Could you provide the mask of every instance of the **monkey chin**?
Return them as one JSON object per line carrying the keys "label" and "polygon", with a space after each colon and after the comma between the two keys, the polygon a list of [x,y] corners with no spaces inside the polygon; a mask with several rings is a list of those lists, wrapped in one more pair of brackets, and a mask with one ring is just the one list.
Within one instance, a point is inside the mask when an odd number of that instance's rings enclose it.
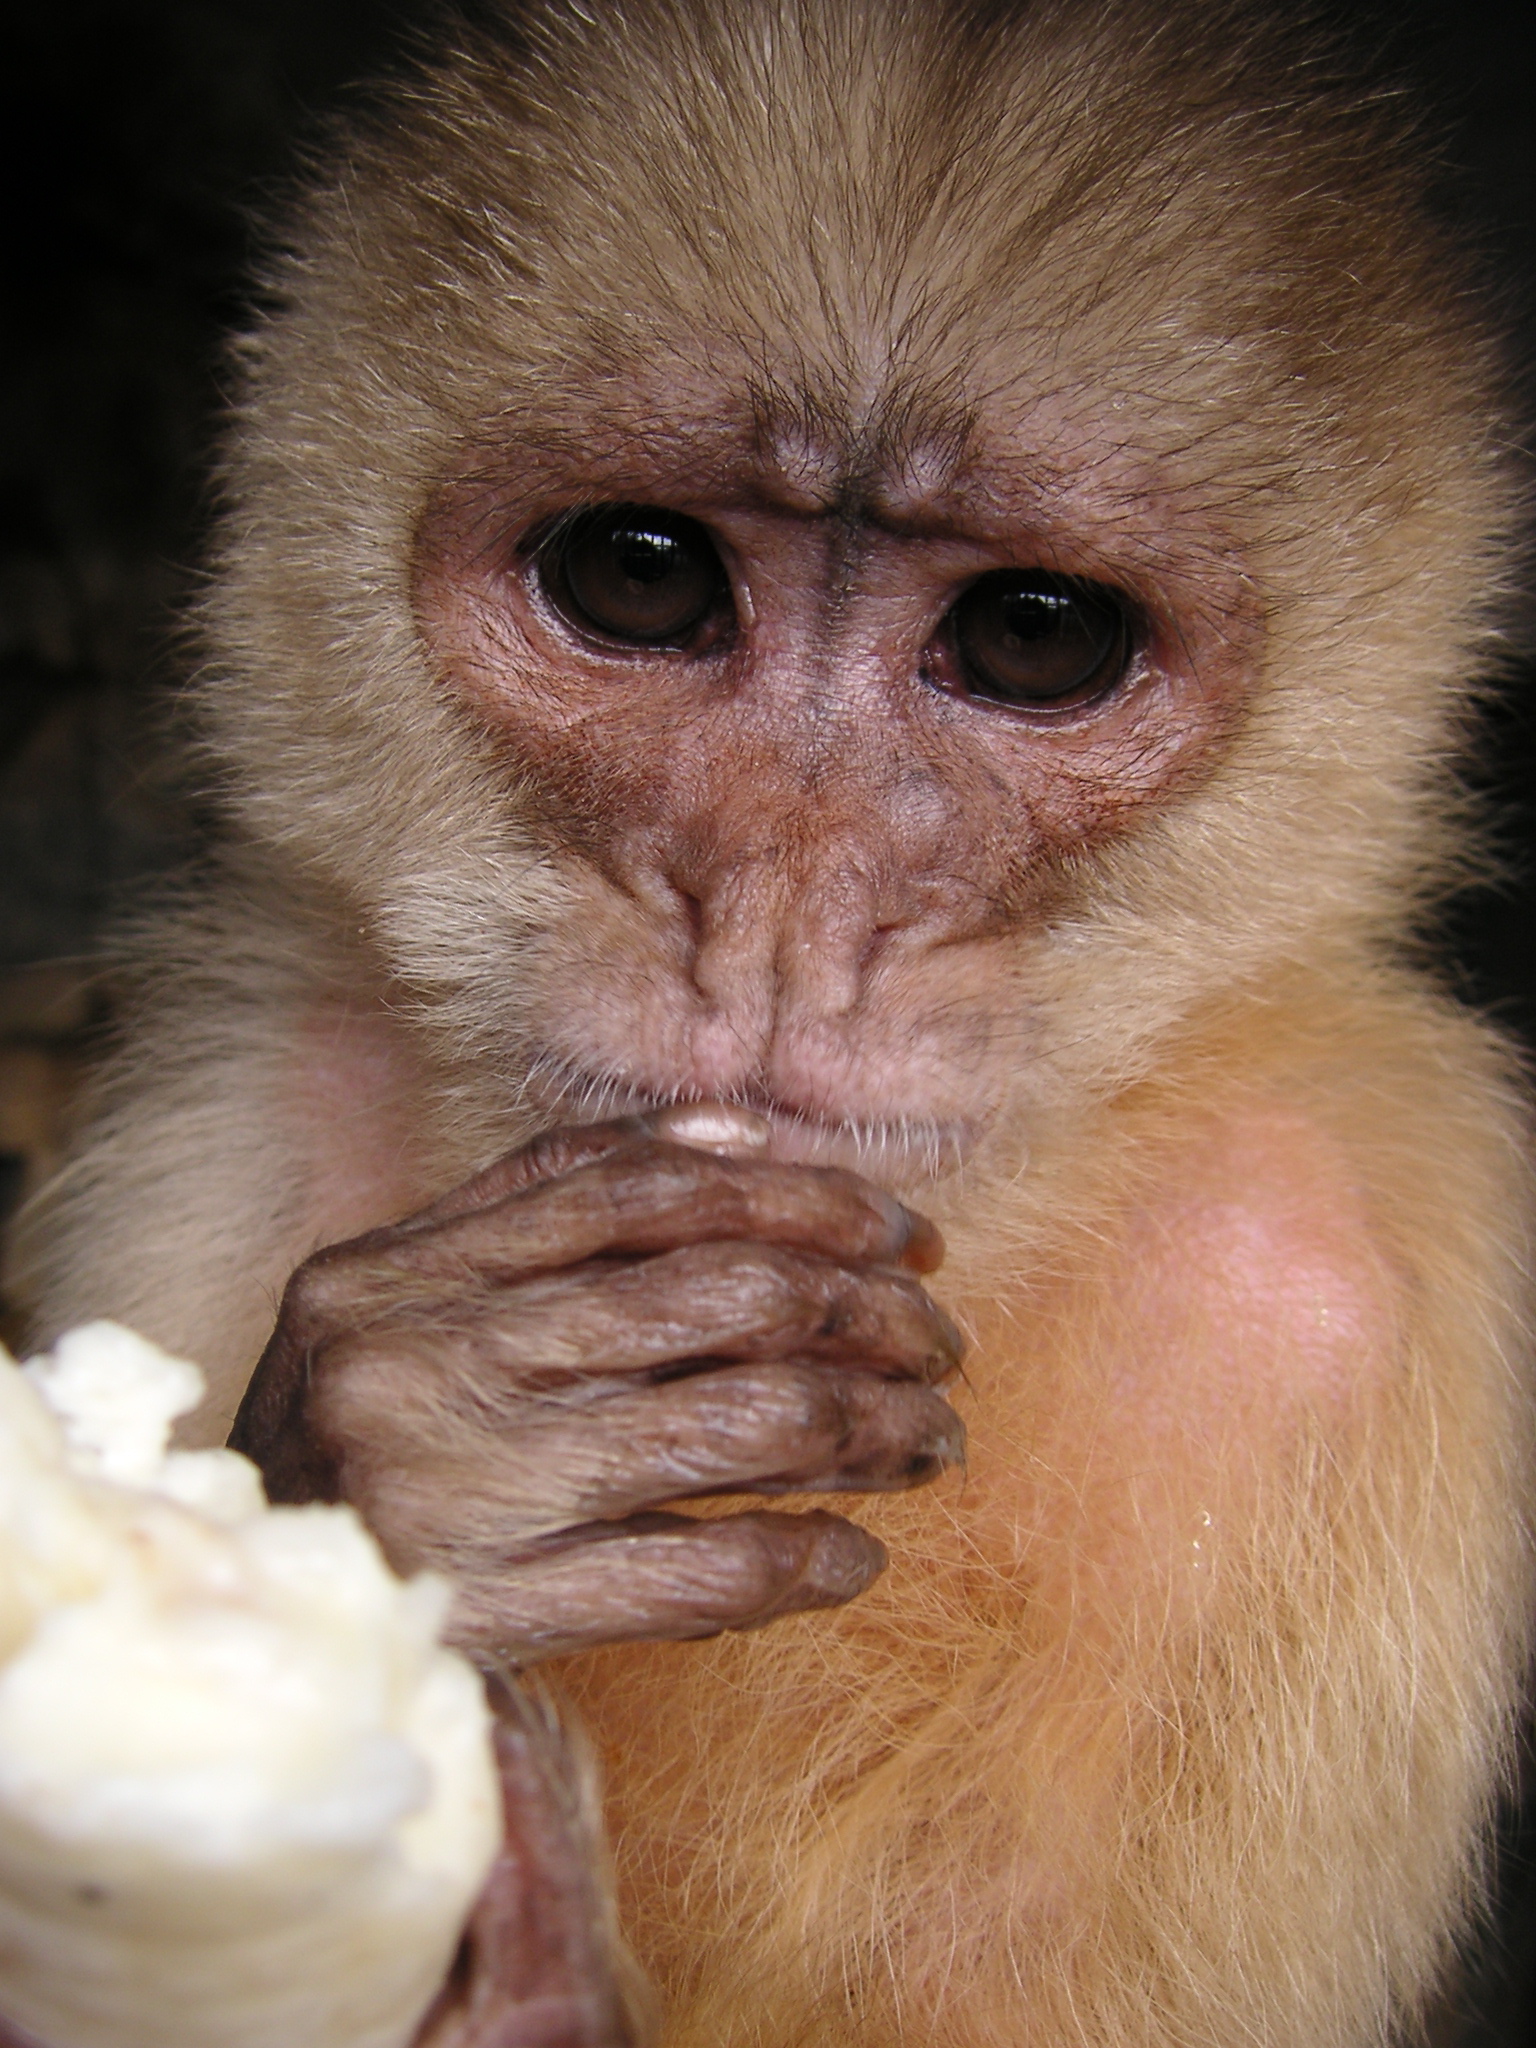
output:
{"label": "monkey chin", "polygon": [[526,1098],[542,1124],[584,1123],[715,1102],[753,1112],[769,1126],[764,1156],[779,1162],[848,1169],[892,1190],[911,1191],[943,1181],[957,1173],[973,1155],[981,1133],[975,1122],[913,1114],[879,1117],[819,1113],[784,1102],[769,1090],[748,1086],[712,1091],[684,1081],[668,1089],[640,1088],[621,1076],[593,1075],[549,1052],[537,1062],[526,1084]]}

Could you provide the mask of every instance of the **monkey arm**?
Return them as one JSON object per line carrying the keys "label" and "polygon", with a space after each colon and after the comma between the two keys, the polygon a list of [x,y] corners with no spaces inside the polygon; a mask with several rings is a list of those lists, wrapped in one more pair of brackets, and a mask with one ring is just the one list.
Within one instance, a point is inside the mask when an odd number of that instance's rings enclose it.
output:
{"label": "monkey arm", "polygon": [[[965,1494],[888,1492],[860,1510],[893,1562],[860,1600],[802,1627],[727,1634],[695,1646],[618,1644],[561,1667],[605,1764],[625,1905],[646,1965],[676,2005],[682,2048],[767,2039],[886,2044],[914,2028],[943,2048],[1061,2031],[1098,2043],[1258,2029],[1294,2042],[1369,2038],[1387,2004],[1425,1980],[1461,1908],[1518,1674],[1527,1581],[1524,1123],[1500,1048],[1478,1027],[1402,984],[1355,989],[1336,972],[1274,983],[1187,1036],[1146,1083],[1040,1137],[1027,1176],[935,1190],[949,1243],[942,1290],[975,1335],[957,1403],[971,1432]],[[55,1292],[60,1317],[97,1305],[106,1244],[150,1315],[185,1285],[238,1358],[220,1285],[239,1274],[241,1233],[276,1285],[341,1210],[302,1207],[317,1155],[342,1153],[366,1116],[260,1133],[273,1110],[255,1047],[247,1063],[174,1080],[207,1108],[185,1235],[172,1242],[145,1195],[79,1179],[74,1270]],[[185,1175],[158,1067],[112,1172],[149,1161],[173,1203]],[[418,1235],[456,1217],[483,1234],[525,1186],[509,1162],[418,1215]],[[1116,1962],[1127,1952],[1179,1955],[1181,2004],[1152,2032]],[[339,1322],[370,1253],[324,1255],[304,1284]],[[539,1214],[567,1231],[588,1158],[563,1155]],[[396,1397],[387,1357],[350,1355],[335,1387]],[[616,1374],[592,1406],[705,1383]],[[492,1382],[497,1334],[451,1369],[449,1388]],[[382,1307],[401,1329],[414,1273],[383,1261]],[[617,1164],[603,1187],[631,1190],[626,1229],[661,1187]],[[670,1185],[674,1222],[717,1181],[704,1154],[697,1179]],[[447,1271],[422,1263],[421,1299],[448,1300]],[[475,1271],[458,1303],[517,1290]],[[269,1142],[287,1177],[250,1195]],[[1255,1975],[1246,1958],[1274,1938],[1286,1965]],[[639,1249],[612,1261],[629,1272],[668,1252]],[[546,1391],[517,1365],[509,1398]],[[771,1184],[748,1173],[765,1228]],[[573,1273],[603,1256],[585,1237]],[[473,1239],[487,1276],[498,1250]]]}
{"label": "monkey arm", "polygon": [[628,2048],[645,2030],[634,1989],[623,1978],[595,1791],[579,1738],[559,1721],[548,1700],[494,1680],[488,1689],[497,1716],[495,1742],[504,1800],[505,1840],[471,1920],[453,1970],[418,2033],[415,2048]]}
{"label": "monkey arm", "polygon": [[18,1220],[11,1277],[32,1312],[31,1342],[45,1345],[79,1322],[102,1316],[130,1326],[177,1356],[196,1359],[209,1381],[208,1398],[177,1441],[220,1445],[272,1326],[274,1305],[291,1270],[312,1248],[410,1204],[385,1177],[370,1195],[377,1207],[354,1221],[317,1183],[329,1152],[357,1154],[359,1116],[326,1118],[309,1106],[293,1110],[294,1075],[306,1072],[300,1002],[281,986],[283,956],[276,944],[240,947],[232,935],[193,918],[164,932],[147,993],[128,1002],[127,1047],[95,1074],[81,1107],[85,1131],[73,1163]]}

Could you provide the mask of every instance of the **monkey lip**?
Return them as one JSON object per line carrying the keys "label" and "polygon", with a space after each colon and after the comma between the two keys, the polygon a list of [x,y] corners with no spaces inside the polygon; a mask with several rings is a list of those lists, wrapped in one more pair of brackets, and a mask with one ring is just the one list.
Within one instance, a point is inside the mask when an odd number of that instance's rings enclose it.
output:
{"label": "monkey lip", "polygon": [[832,1117],[786,1103],[766,1091],[747,1088],[716,1096],[685,1085],[669,1090],[642,1089],[620,1076],[595,1076],[556,1056],[545,1055],[526,1083],[529,1100],[552,1121],[592,1122],[716,1100],[755,1112],[769,1124],[768,1157],[782,1162],[844,1167],[877,1181],[904,1187],[936,1181],[959,1169],[970,1153],[977,1133],[964,1120],[911,1116],[886,1118]]}

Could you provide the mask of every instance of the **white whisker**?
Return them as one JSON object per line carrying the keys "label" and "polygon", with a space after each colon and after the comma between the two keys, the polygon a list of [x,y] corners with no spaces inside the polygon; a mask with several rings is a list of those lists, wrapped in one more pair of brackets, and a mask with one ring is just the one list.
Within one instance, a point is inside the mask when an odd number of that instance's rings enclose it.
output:
{"label": "white whisker", "polygon": [[973,1135],[966,1124],[902,1114],[892,1117],[824,1117],[784,1103],[765,1090],[741,1084],[713,1093],[685,1085],[665,1090],[639,1087],[618,1069],[590,1070],[547,1048],[533,1057],[520,1092],[523,1103],[561,1121],[594,1122],[715,1100],[767,1117],[775,1130],[781,1156],[850,1164],[869,1177],[933,1181],[958,1171],[970,1149]]}

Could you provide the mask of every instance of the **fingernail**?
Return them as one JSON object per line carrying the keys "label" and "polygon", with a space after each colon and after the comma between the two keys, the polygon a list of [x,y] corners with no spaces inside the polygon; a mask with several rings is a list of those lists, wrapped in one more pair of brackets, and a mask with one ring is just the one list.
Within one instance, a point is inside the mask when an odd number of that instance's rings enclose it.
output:
{"label": "fingernail", "polygon": [[966,1341],[961,1331],[951,1318],[935,1304],[935,1313],[945,1340],[945,1350],[939,1354],[938,1362],[951,1370],[959,1364],[966,1350]]}
{"label": "fingernail", "polygon": [[941,1233],[928,1218],[903,1206],[901,1212],[905,1222],[906,1238],[900,1255],[902,1264],[915,1271],[925,1273],[936,1271],[943,1262],[946,1248]]}
{"label": "fingernail", "polygon": [[964,1420],[951,1410],[949,1416],[933,1429],[926,1447],[940,1467],[965,1466],[967,1453],[967,1432]]}
{"label": "fingernail", "polygon": [[677,1106],[652,1113],[645,1120],[656,1136],[683,1145],[729,1157],[763,1150],[768,1144],[770,1129],[767,1119],[751,1111],[715,1102]]}

